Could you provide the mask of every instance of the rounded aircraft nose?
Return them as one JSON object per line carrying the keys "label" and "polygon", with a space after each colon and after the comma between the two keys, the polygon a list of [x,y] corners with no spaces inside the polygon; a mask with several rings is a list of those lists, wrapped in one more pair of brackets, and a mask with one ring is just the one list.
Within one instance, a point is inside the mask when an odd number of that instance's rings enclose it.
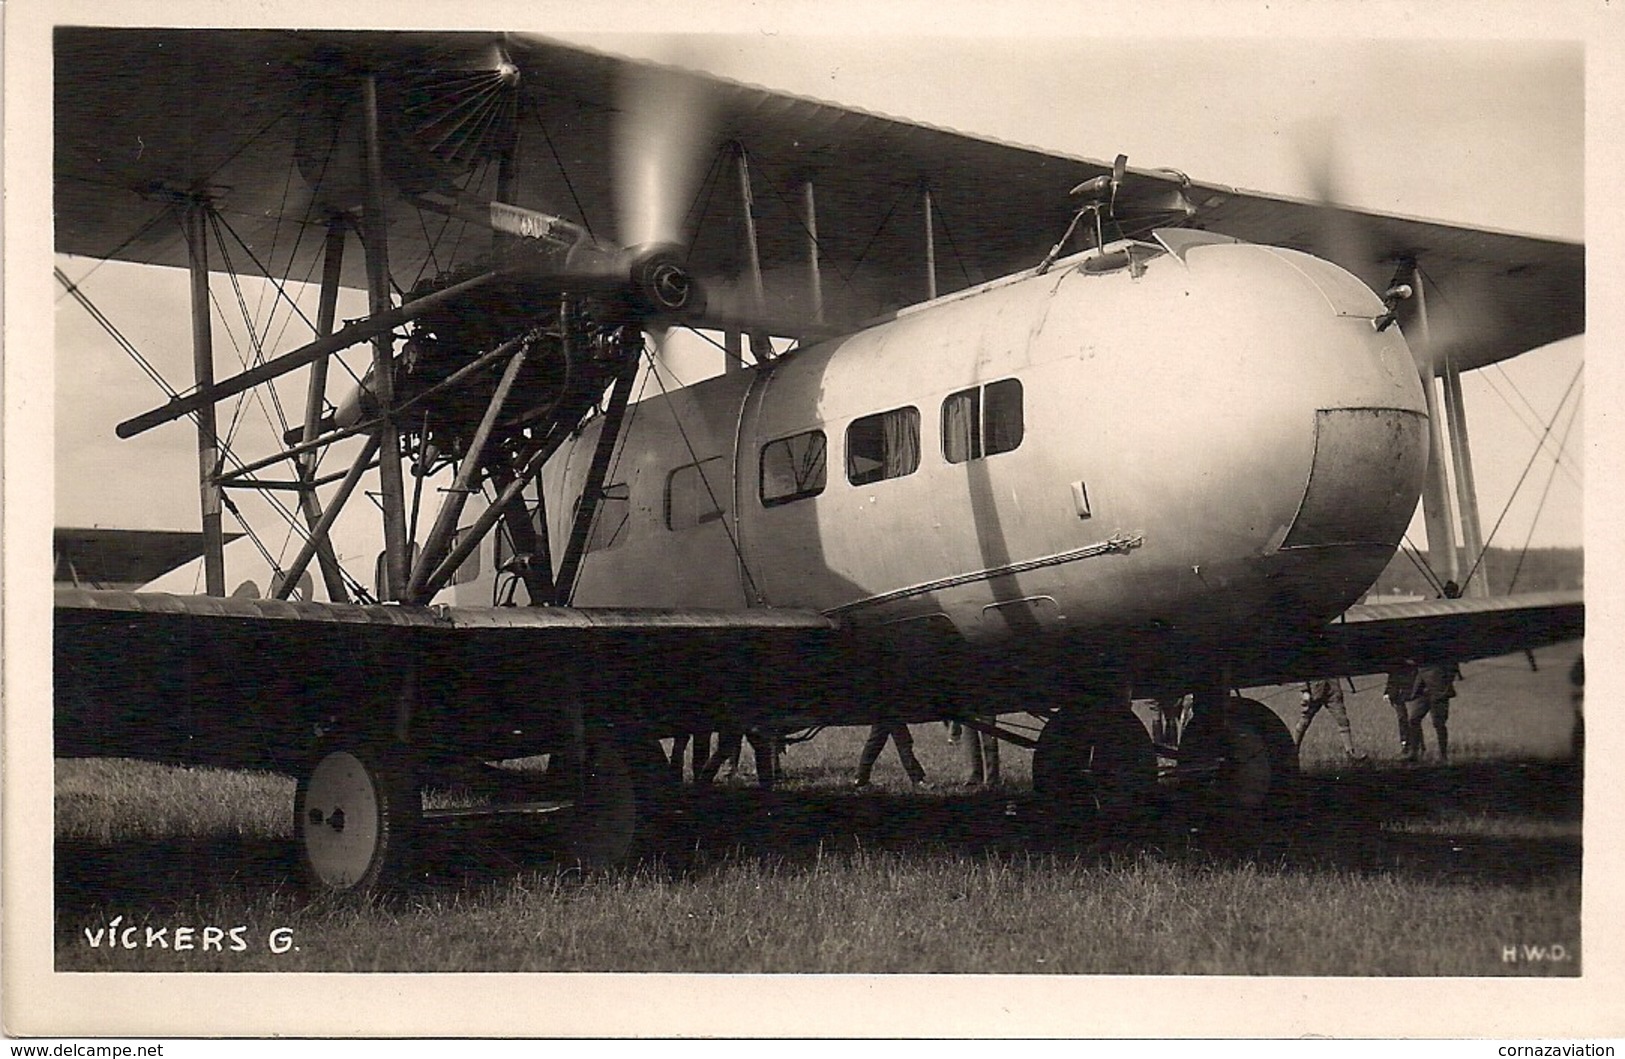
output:
{"label": "rounded aircraft nose", "polygon": [[[1073,415],[1079,465],[1085,468],[1095,532],[1144,534],[1134,591],[1144,593],[1144,611],[1166,620],[1250,621],[1270,613],[1325,620],[1342,610],[1380,574],[1401,539],[1419,497],[1427,450],[1425,406],[1411,353],[1397,329],[1373,326],[1385,309],[1377,295],[1337,266],[1294,251],[1215,242],[1153,260],[1119,314],[1052,309],[1044,330],[1065,326],[1084,338],[1076,384],[1093,392],[1087,407]],[[1077,275],[1066,282],[1081,286],[1101,280]]]}
{"label": "rounded aircraft nose", "polygon": [[[1274,248],[1231,246],[1192,266],[1198,278],[1214,276],[1212,296],[1232,299],[1249,320],[1232,324],[1232,337],[1250,352],[1233,354],[1232,367],[1245,384],[1275,397],[1265,405],[1250,405],[1258,434],[1276,439],[1277,450],[1259,464],[1267,473],[1250,476],[1261,497],[1257,568],[1267,578],[1271,595],[1283,608],[1330,616],[1357,598],[1386,565],[1409,523],[1421,491],[1427,457],[1427,423],[1421,387],[1409,349],[1397,329],[1378,330],[1373,321],[1385,311],[1379,297],[1356,278],[1335,265],[1306,254]],[[1253,297],[1246,298],[1234,288],[1239,282]]]}

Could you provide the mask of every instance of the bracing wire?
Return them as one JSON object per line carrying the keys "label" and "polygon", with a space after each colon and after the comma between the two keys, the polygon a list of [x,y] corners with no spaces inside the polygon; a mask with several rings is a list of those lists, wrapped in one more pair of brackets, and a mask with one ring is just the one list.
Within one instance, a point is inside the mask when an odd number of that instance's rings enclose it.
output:
{"label": "bracing wire", "polygon": [[[689,458],[698,471],[701,461],[661,378],[658,363],[645,347],[645,356],[649,369],[649,375],[654,377],[671,412],[673,420]],[[752,599],[761,599],[760,590],[745,558],[733,528],[729,526],[728,519],[724,518],[721,522],[731,548],[750,587]],[[721,513],[726,510],[717,497],[707,476],[699,469],[699,476],[713,507]]]}
{"label": "bracing wire", "polygon": [[[1530,550],[1530,546],[1537,523],[1539,513],[1543,511],[1558,469],[1560,465],[1555,460],[1549,473],[1536,508],[1537,518],[1532,520],[1509,582],[1508,590],[1509,594],[1515,586],[1525,560]],[[1580,403],[1576,402],[1570,413],[1569,420],[1564,429],[1559,448],[1566,446],[1568,436],[1577,418]]]}
{"label": "bracing wire", "polygon": [[861,266],[869,251],[884,231],[902,199],[903,192],[899,192],[869,238],[864,247],[853,264],[852,270],[853,276]]}
{"label": "bracing wire", "polygon": [[72,281],[59,266],[53,269],[56,280],[64,287],[65,294],[72,297],[90,316],[137,365],[160,390],[171,400],[179,395],[139,350],[94,304],[78,285]]}
{"label": "bracing wire", "polygon": [[[58,280],[71,295],[168,398],[174,398],[179,393],[94,304],[78,285],[72,282],[58,267],[55,271]],[[310,532],[279,498],[271,494],[264,494],[265,501],[305,542],[311,539]],[[340,575],[357,598],[364,601],[372,596],[355,577],[340,567]],[[222,465],[229,464],[239,469],[245,464],[227,445],[221,444],[220,459]],[[194,411],[186,414],[195,426],[199,424],[199,414]],[[244,532],[251,537],[257,537],[252,528],[243,522]]]}
{"label": "bracing wire", "polygon": [[[228,249],[214,210],[210,210],[207,215],[235,295],[252,352],[251,363],[244,363],[245,369],[265,363],[264,347],[242,290],[239,277],[231,265]],[[270,391],[270,401],[276,414],[277,426],[285,434],[289,426],[276,386],[264,387]],[[262,412],[265,406],[261,400]]]}
{"label": "bracing wire", "polygon": [[[1534,422],[1502,392],[1500,387],[1490,375],[1482,376],[1485,382],[1518,418],[1520,422],[1531,435],[1544,444],[1545,440],[1540,432],[1538,414],[1532,405],[1506,372],[1499,362],[1494,367],[1531,415],[1535,416]],[[1554,455],[1554,465],[1563,472],[1573,484],[1580,485],[1579,481],[1575,473],[1564,458],[1566,453],[1560,449]]]}
{"label": "bracing wire", "polygon": [[[1557,466],[1554,462],[1553,469],[1549,472],[1538,503],[1536,519],[1532,520],[1510,577],[1507,590],[1510,595],[1515,588],[1524,563],[1531,549],[1532,539],[1537,526],[1539,513],[1543,510],[1556,474]],[[1570,426],[1574,422],[1571,417]]]}
{"label": "bracing wire", "polygon": [[940,220],[943,233],[956,263],[967,285],[976,283],[968,270],[965,257],[960,252],[952,233],[946,212],[942,208],[940,204],[934,204],[935,213]]}
{"label": "bracing wire", "polygon": [[[95,260],[95,264],[82,275],[77,282],[82,284],[97,272],[101,266],[114,259],[125,249],[146,235],[160,222],[172,218],[172,212],[166,204],[156,210],[154,214],[127,238],[105,256]],[[72,294],[75,288],[72,283],[66,283],[65,295]]]}
{"label": "bracing wire", "polygon": [[[205,187],[217,174],[279,123],[286,119],[286,112],[279,112],[246,138],[197,183]],[[78,282],[83,283],[104,264],[117,258],[120,253],[141,238],[161,221],[171,216],[167,208],[161,208],[133,233],[110,252],[102,256],[92,268],[79,278]],[[132,190],[118,184],[120,190]]]}
{"label": "bracing wire", "polygon": [[[282,282],[272,277],[267,269],[237,232],[217,214],[211,213],[249,258],[262,275],[276,288],[280,297],[288,302],[291,309],[310,329],[313,334],[317,333],[316,325],[286,290]],[[338,362],[357,385],[361,384],[361,378],[355,372],[341,357],[331,358]]]}
{"label": "bracing wire", "polygon": [[[1536,460],[1542,451],[1543,444],[1538,444],[1528,460],[1494,526],[1485,540],[1484,548],[1476,558],[1464,582],[1468,582],[1482,563],[1490,545],[1499,531]],[[1569,397],[1581,377],[1581,368],[1577,367],[1558,405],[1559,413],[1568,402]],[[1555,419],[1543,430],[1542,441],[1550,433],[1555,423]],[[1574,409],[1570,411],[1569,423],[1571,427],[1579,406],[1577,401]]]}
{"label": "bracing wire", "polygon": [[[831,254],[827,243],[822,238],[818,240],[820,267],[827,266],[836,276],[847,291],[856,294],[855,278],[867,254],[875,242],[883,233],[902,200],[904,192],[900,192],[880,221],[850,268],[843,268],[838,258]],[[787,199],[783,190],[784,180],[769,181],[774,193],[787,210],[802,234],[811,239],[811,233],[801,215],[799,207]],[[971,280],[944,219],[944,233],[962,273]],[[776,167],[782,174],[786,168],[770,162],[762,163],[758,160],[764,175]]]}
{"label": "bracing wire", "polygon": [[1432,589],[1436,593],[1442,594],[1443,588],[1443,582],[1422,557],[1422,550],[1415,545],[1406,534],[1403,538],[1404,544],[1408,546],[1408,550],[1402,549],[1403,553]]}
{"label": "bracing wire", "polygon": [[596,239],[589,217],[570,179],[568,168],[563,161],[549,133],[534,99],[527,97],[532,115],[553,158],[558,171],[582,221],[582,225],[590,238]]}

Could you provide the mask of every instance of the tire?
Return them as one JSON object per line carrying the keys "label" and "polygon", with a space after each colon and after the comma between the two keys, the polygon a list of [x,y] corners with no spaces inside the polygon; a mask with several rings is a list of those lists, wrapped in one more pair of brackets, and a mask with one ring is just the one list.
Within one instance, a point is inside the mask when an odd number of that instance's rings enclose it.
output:
{"label": "tire", "polygon": [[611,869],[630,863],[653,846],[671,786],[665,759],[656,742],[610,732],[589,737],[587,752],[587,776],[574,806],[565,813],[553,835],[553,852],[561,861],[589,870]]}
{"label": "tire", "polygon": [[300,776],[295,793],[295,834],[306,875],[317,889],[340,894],[365,894],[398,882],[408,873],[422,825],[422,801],[413,770],[392,750],[358,743],[330,745],[317,751],[311,766]]}
{"label": "tire", "polygon": [[1196,788],[1200,812],[1234,832],[1252,831],[1261,836],[1298,816],[1301,793],[1298,749],[1286,724],[1266,705],[1251,699],[1231,699],[1225,706],[1226,717],[1199,714],[1193,717],[1181,741],[1181,761],[1217,766],[1209,780]]}
{"label": "tire", "polygon": [[1039,738],[1032,765],[1034,791],[1044,803],[1079,820],[1127,820],[1141,815],[1154,795],[1156,776],[1155,752],[1145,728],[1126,706],[1103,701],[1073,706],[1063,710],[1046,724]]}

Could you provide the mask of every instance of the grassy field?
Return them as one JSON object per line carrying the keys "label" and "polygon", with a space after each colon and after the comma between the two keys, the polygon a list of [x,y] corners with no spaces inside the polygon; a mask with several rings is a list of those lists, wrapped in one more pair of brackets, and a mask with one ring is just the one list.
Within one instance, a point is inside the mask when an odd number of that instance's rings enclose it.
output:
{"label": "grassy field", "polygon": [[[556,868],[511,829],[467,825],[439,836],[424,882],[363,904],[304,894],[291,844],[291,779],[107,760],[58,761],[56,780],[56,967],[61,970],[888,972],[1391,975],[1574,975],[1580,972],[1580,775],[1570,760],[1569,647],[1542,652],[1538,673],[1520,656],[1470,663],[1452,712],[1453,762],[1403,766],[1379,679],[1364,678],[1348,707],[1367,762],[1344,763],[1330,719],[1319,719],[1302,748],[1311,813],[1292,834],[1265,847],[1238,847],[1205,830],[1180,799],[1160,797],[1139,828],[1107,834],[1062,831],[1029,798],[1029,753],[1004,746],[1005,788],[971,792],[956,785],[965,763],[938,725],[915,725],[916,747],[935,787],[911,791],[889,747],[867,792],[848,786],[863,730],[828,730],[788,754],[789,781],[771,793],[754,788],[748,754],[735,782],[685,791],[677,824],[659,854],[624,872],[588,876]],[[1293,721],[1295,688],[1253,693]],[[106,927],[116,919],[119,938],[137,947],[111,947]]]}

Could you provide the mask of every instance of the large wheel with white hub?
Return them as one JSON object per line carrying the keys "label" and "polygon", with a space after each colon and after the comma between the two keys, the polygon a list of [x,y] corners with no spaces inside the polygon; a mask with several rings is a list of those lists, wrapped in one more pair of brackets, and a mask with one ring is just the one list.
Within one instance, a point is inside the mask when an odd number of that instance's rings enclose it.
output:
{"label": "large wheel with white hub", "polygon": [[332,746],[317,754],[314,765],[298,781],[295,799],[295,829],[303,863],[313,881],[322,888],[340,893],[363,893],[400,878],[410,858],[415,835],[422,823],[422,797],[411,771],[395,755],[379,748],[357,745]]}
{"label": "large wheel with white hub", "polygon": [[1081,820],[1125,820],[1143,812],[1154,793],[1156,777],[1155,751],[1146,730],[1125,704],[1103,699],[1066,708],[1048,722],[1039,737],[1032,764],[1033,790],[1046,803]]}

